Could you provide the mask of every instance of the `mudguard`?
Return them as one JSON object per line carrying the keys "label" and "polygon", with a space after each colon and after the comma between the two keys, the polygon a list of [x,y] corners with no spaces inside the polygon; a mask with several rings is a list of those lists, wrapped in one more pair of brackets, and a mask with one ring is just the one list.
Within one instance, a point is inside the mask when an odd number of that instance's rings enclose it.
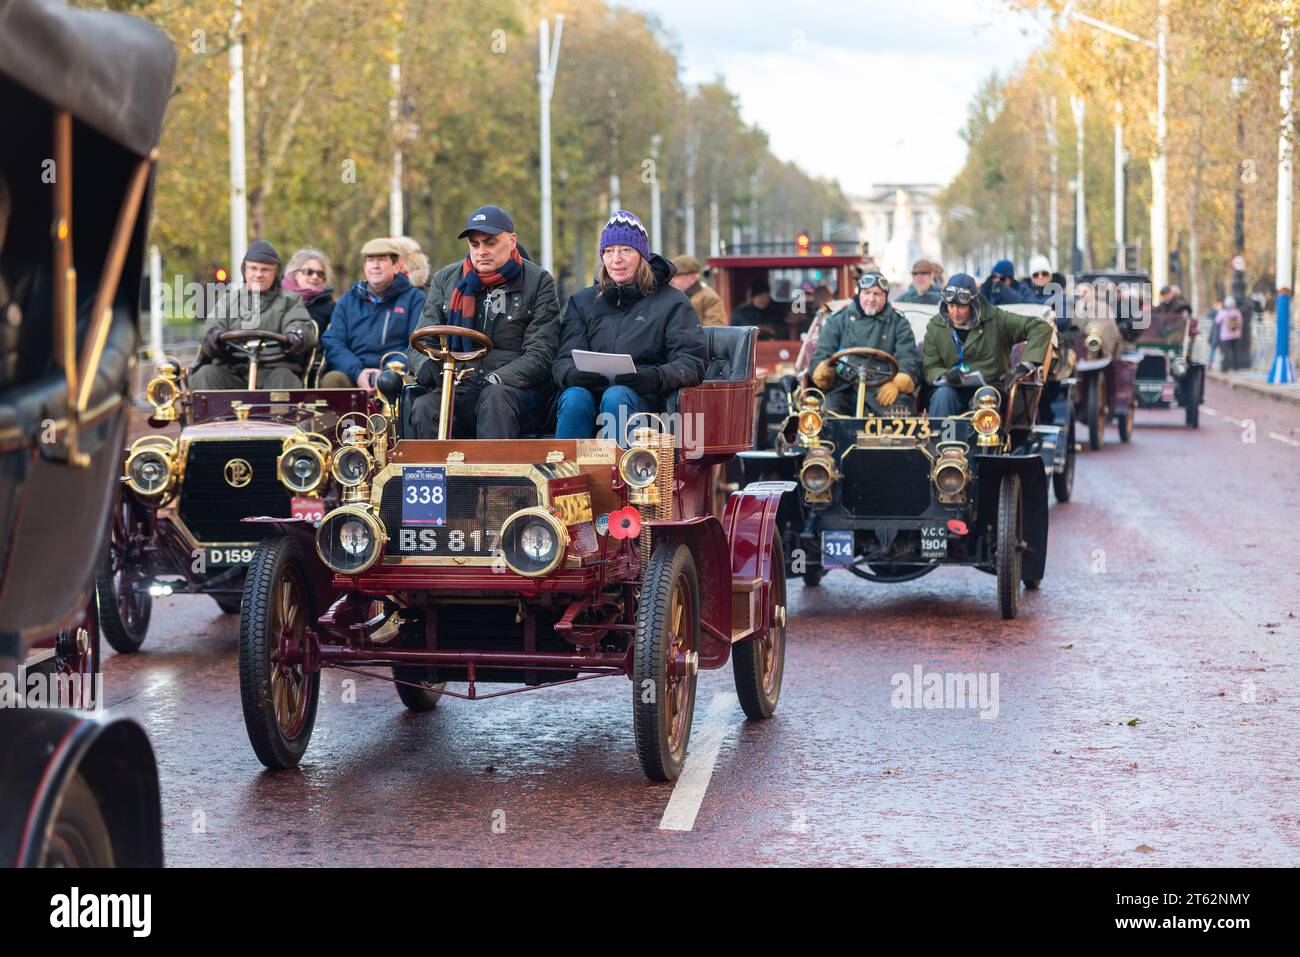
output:
{"label": "mudguard", "polygon": [[144,730],[130,718],[90,718],[66,710],[9,708],[0,711],[0,866],[36,867],[65,790],[74,775],[79,772],[97,799],[110,834],[116,865],[128,867],[162,867],[163,859],[160,793],[156,762]]}
{"label": "mudguard", "polygon": [[972,462],[978,471],[979,489],[978,516],[996,516],[999,490],[1002,478],[1010,473],[1020,475],[1024,531],[1027,548],[1022,557],[1022,577],[1027,580],[1040,581],[1044,576],[1048,534],[1048,506],[1047,483],[1043,460],[1040,456],[1002,455],[977,455]]}
{"label": "mudguard", "polygon": [[699,654],[701,668],[718,668],[725,664],[729,655],[732,626],[731,571],[729,546],[723,526],[713,515],[682,521],[651,522],[652,549],[662,542],[685,544],[691,551],[695,561],[700,593],[700,612],[701,628]]}
{"label": "mudguard", "polygon": [[[275,535],[297,538],[307,556],[312,578],[312,585],[316,594],[316,608],[322,611],[330,606],[337,595],[332,585],[332,572],[318,559],[316,543],[316,525],[310,519],[298,518],[248,517],[241,521],[256,524],[264,528],[269,527]],[[272,540],[269,535],[264,541]]]}
{"label": "mudguard", "polygon": [[745,627],[746,621],[733,621],[733,641],[765,635],[769,626],[772,549],[771,544],[778,527],[778,519],[784,501],[793,497],[798,484],[791,481],[764,481],[751,484],[729,498],[722,521],[730,549],[733,608],[741,608],[749,601],[748,615],[752,616],[753,627]]}

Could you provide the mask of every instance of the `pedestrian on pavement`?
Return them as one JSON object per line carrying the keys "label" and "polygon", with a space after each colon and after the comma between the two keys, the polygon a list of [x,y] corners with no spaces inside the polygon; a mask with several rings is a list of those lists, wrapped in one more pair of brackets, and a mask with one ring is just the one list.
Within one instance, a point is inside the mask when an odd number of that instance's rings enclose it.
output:
{"label": "pedestrian on pavement", "polygon": [[940,289],[934,284],[937,270],[935,264],[926,259],[919,259],[914,264],[911,271],[911,283],[906,291],[898,297],[897,301],[903,303],[919,303],[933,305],[942,303]]}
{"label": "pedestrian on pavement", "polygon": [[997,306],[1024,303],[1026,299],[1021,285],[1015,278],[1015,268],[1013,262],[1004,259],[995,263],[990,274],[981,287],[980,292],[991,305]]}
{"label": "pedestrian on pavement", "polygon": [[316,331],[308,311],[299,295],[282,289],[281,280],[281,259],[272,244],[264,240],[257,240],[250,244],[241,263],[242,285],[228,288],[213,317],[208,320],[201,339],[200,360],[205,363],[190,374],[189,383],[193,390],[237,390],[248,386],[248,358],[217,340],[223,332],[255,329],[286,335],[289,344],[282,350],[269,351],[259,358],[256,389],[302,389],[307,354],[317,343]]}
{"label": "pedestrian on pavement", "polygon": [[1235,299],[1230,296],[1224,299],[1223,306],[1216,315],[1215,322],[1219,332],[1219,342],[1223,349],[1221,371],[1225,372],[1234,371],[1243,367],[1240,347],[1242,338],[1243,318],[1241,311],[1237,309]]}
{"label": "pedestrian on pavement", "polygon": [[321,379],[322,388],[361,388],[374,391],[382,357],[391,352],[406,352],[409,338],[424,305],[425,297],[399,270],[400,248],[391,238],[374,238],[365,243],[362,249],[364,279],[358,281],[338,300],[329,329],[323,339],[329,371]]}
{"label": "pedestrian on pavement", "polygon": [[323,335],[328,328],[335,304],[331,284],[331,267],[327,256],[316,248],[304,247],[295,252],[286,268],[282,288],[299,295],[316,325],[318,335]]}
{"label": "pedestrian on pavement", "polygon": [[1209,331],[1207,336],[1208,354],[1206,362],[1207,367],[1213,368],[1214,362],[1219,346],[1219,327],[1216,320],[1218,313],[1224,305],[1222,300],[1216,300],[1206,313],[1206,320]]}
{"label": "pedestrian on pavement", "polygon": [[[554,380],[564,391],[560,394],[556,438],[589,438],[597,434],[599,412],[601,437],[614,437],[625,447],[627,418],[636,413],[664,411],[667,397],[679,389],[697,385],[703,380],[708,358],[705,336],[691,301],[669,282],[676,271],[674,265],[649,249],[648,233],[635,214],[618,209],[605,225],[600,238],[601,259],[596,284],[576,292],[568,301],[561,327],[561,345],[553,370]],[[617,375],[611,384],[601,373],[577,370],[572,354],[575,349],[632,356],[636,371]]]}
{"label": "pedestrian on pavement", "polygon": [[[513,439],[543,428],[552,392],[551,371],[559,341],[559,307],[553,275],[523,255],[513,219],[503,208],[487,204],[471,212],[458,238],[466,242],[466,256],[440,269],[431,281],[429,297],[417,326],[442,325],[460,326],[487,334],[494,349],[477,362],[458,366],[468,373],[454,385],[455,402],[450,434],[458,438]],[[442,367],[422,354],[410,349],[409,360],[418,383],[430,391],[411,404],[412,425],[418,437],[433,439],[438,433]],[[470,338],[457,336],[451,341],[453,351],[474,351],[479,348]]]}
{"label": "pedestrian on pavement", "polygon": [[670,281],[672,286],[685,294],[689,298],[702,326],[723,326],[728,325],[727,317],[722,299],[714,290],[703,282],[701,264],[695,256],[681,255],[673,258],[673,263],[677,271]]}

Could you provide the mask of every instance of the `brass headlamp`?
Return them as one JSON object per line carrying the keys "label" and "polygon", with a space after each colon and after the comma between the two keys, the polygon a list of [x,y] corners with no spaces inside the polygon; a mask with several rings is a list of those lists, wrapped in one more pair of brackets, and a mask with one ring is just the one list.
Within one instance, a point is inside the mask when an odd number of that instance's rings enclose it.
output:
{"label": "brass headlamp", "polygon": [[937,446],[931,472],[931,480],[938,494],[939,501],[948,504],[964,502],[971,475],[967,455],[968,447],[962,442],[941,442]]}
{"label": "brass headlamp", "polygon": [[326,437],[317,433],[303,432],[285,438],[276,465],[277,474],[282,484],[295,495],[308,496],[317,491],[329,473],[330,443]]}
{"label": "brass headlamp", "polygon": [[658,449],[658,433],[654,429],[646,427],[633,429],[631,446],[623,454],[619,463],[619,474],[628,487],[628,502],[633,505],[657,505],[660,499],[657,481],[661,464]]}
{"label": "brass headlamp", "polygon": [[1085,328],[1084,337],[1084,344],[1090,358],[1100,358],[1103,350],[1103,330],[1101,324],[1091,321]]}
{"label": "brass headlamp", "polygon": [[146,400],[154,407],[151,418],[157,422],[170,422],[177,421],[179,417],[175,404],[181,393],[179,379],[180,365],[175,359],[165,358],[157,363],[155,377],[148,382],[145,391]]}
{"label": "brass headlamp", "polygon": [[158,435],[149,435],[136,440],[129,449],[124,468],[123,480],[132,491],[145,498],[160,501],[174,489],[177,476],[176,461],[177,445],[170,437]]}

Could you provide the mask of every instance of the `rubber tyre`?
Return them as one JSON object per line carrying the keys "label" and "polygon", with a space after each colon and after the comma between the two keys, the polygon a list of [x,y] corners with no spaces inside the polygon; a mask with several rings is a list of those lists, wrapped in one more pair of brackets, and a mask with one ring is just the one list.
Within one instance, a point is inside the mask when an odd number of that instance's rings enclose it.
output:
{"label": "rubber tyre", "polygon": [[1089,448],[1093,451],[1098,451],[1103,447],[1106,422],[1102,392],[1104,376],[1098,375],[1091,379],[1087,401],[1089,436]]}
{"label": "rubber tyre", "polygon": [[1019,610],[1022,556],[1018,543],[1022,540],[1021,528],[1022,518],[1020,479],[1018,475],[1006,475],[1001,481],[998,506],[997,543],[995,559],[1000,610],[1003,619],[1016,619]]}
{"label": "rubber tyre", "polygon": [[39,866],[51,868],[110,868],[115,866],[111,836],[97,799],[80,773],[73,773],[60,797],[60,804],[39,859]]}
{"label": "rubber tyre", "polygon": [[121,543],[109,539],[96,572],[96,593],[101,633],[113,649],[120,654],[133,654],[139,651],[147,634],[152,612],[152,598],[147,591],[135,592],[136,602],[132,604],[128,596],[120,592],[126,585],[125,569],[115,572],[113,565],[119,561]]}
{"label": "rubber tyre", "polygon": [[240,614],[242,603],[242,596],[216,595],[211,596],[224,614]]}
{"label": "rubber tyre", "polygon": [[819,587],[826,571],[819,566],[815,568],[810,567],[804,571],[802,578],[803,586],[808,588]]}
{"label": "rubber tyre", "polygon": [[[645,775],[653,781],[668,781],[677,779],[684,763],[693,717],[697,676],[688,672],[670,684],[669,658],[678,651],[697,652],[699,629],[699,590],[694,558],[686,544],[661,543],[650,557],[637,606],[633,661],[633,711],[636,748]],[[673,621],[674,597],[689,604],[683,612],[686,620]],[[682,695],[674,702],[676,688]]]}
{"label": "rubber tyre", "polygon": [[1130,402],[1127,414],[1123,418],[1118,420],[1118,430],[1121,443],[1128,443],[1131,439],[1134,427],[1136,403],[1135,400]]}
{"label": "rubber tyre", "polygon": [[[286,537],[265,538],[254,553],[244,585],[244,610],[240,622],[240,690],[247,733],[255,754],[265,766],[274,770],[290,769],[299,763],[313,731],[319,695],[319,671],[308,673],[300,666],[292,670],[283,689],[296,689],[302,703],[295,706],[288,729],[277,719],[274,698],[278,688],[273,680],[277,667],[274,657],[278,652],[278,620],[285,617],[294,628],[316,621],[306,556],[298,540]],[[283,603],[276,600],[287,582],[290,590]]]}
{"label": "rubber tyre", "polygon": [[430,669],[415,667],[402,667],[394,666],[392,669],[393,677],[399,681],[416,682],[422,686],[418,688],[405,684],[395,684],[399,698],[404,706],[412,712],[423,713],[434,710],[442,696],[445,683],[432,684],[426,680]]}
{"label": "rubber tyre", "polygon": [[763,720],[771,717],[779,702],[783,677],[786,645],[786,579],[779,535],[773,534],[771,557],[772,580],[769,585],[769,633],[762,638],[749,639],[733,646],[732,652],[734,681],[740,704],[750,720]]}
{"label": "rubber tyre", "polygon": [[1075,438],[1075,420],[1072,410],[1065,433],[1067,444],[1066,461],[1064,470],[1059,473],[1053,473],[1052,480],[1053,490],[1055,498],[1058,503],[1069,503],[1072,494],[1077,458],[1077,454]]}

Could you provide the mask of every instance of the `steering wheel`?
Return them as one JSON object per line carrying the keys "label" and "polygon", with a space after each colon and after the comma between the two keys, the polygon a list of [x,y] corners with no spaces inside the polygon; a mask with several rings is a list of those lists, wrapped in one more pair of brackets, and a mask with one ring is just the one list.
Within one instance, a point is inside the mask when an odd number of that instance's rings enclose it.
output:
{"label": "steering wheel", "polygon": [[259,355],[264,347],[269,344],[279,346],[281,350],[287,352],[290,341],[288,336],[271,331],[254,329],[238,329],[223,332],[218,335],[217,340],[221,345],[231,348],[247,356],[252,357]]}
{"label": "steering wheel", "polygon": [[[898,363],[894,356],[884,351],[867,347],[850,347],[836,352],[826,360],[836,368],[837,375],[849,382],[863,381],[868,388],[881,386],[893,379],[899,371]],[[855,357],[865,360],[861,362],[848,362],[844,364],[854,371],[849,375],[841,374],[839,365],[841,361]],[[877,362],[887,365],[888,369],[881,369]]]}
{"label": "steering wheel", "polygon": [[[468,328],[456,326],[435,325],[419,328],[412,333],[409,340],[410,347],[424,354],[431,360],[440,364],[449,359],[458,363],[474,362],[482,358],[492,351],[493,345],[491,338],[482,332]],[[451,339],[459,336],[468,339],[478,344],[480,348],[471,352],[453,352],[450,347]],[[437,347],[432,344],[436,339]]]}

